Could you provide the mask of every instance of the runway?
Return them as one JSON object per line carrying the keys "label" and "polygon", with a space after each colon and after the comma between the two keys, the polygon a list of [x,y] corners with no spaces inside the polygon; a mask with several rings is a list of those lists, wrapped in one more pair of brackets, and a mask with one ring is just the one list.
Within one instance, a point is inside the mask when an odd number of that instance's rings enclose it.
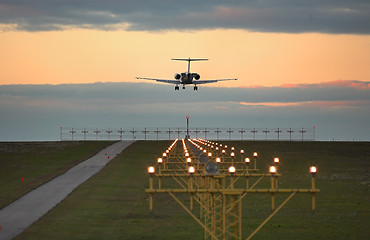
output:
{"label": "runway", "polygon": [[69,170],[65,173],[44,184],[28,193],[7,206],[0,210],[0,240],[4,240],[13,239],[50,210],[65,198],[77,187],[102,169],[106,164],[120,153],[134,141],[120,141],[104,149],[92,157],[77,165]]}

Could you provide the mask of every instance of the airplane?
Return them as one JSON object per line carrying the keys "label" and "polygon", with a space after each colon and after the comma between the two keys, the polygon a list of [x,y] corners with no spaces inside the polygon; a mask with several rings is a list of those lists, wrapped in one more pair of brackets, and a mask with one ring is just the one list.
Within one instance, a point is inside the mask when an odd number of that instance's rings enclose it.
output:
{"label": "airplane", "polygon": [[171,80],[161,79],[150,78],[136,77],[136,79],[152,80],[154,81],[172,84],[175,84],[175,90],[179,90],[179,85],[183,85],[182,89],[185,89],[185,85],[195,84],[194,85],[194,91],[198,90],[198,86],[196,85],[202,84],[213,83],[221,81],[224,81],[237,80],[237,78],[227,79],[202,80],[198,80],[200,79],[200,75],[198,73],[194,73],[190,72],[190,62],[193,61],[206,61],[209,59],[191,58],[174,58],[170,60],[183,61],[187,61],[188,63],[188,67],[187,72],[182,72],[181,74],[177,73],[174,76],[175,80]]}

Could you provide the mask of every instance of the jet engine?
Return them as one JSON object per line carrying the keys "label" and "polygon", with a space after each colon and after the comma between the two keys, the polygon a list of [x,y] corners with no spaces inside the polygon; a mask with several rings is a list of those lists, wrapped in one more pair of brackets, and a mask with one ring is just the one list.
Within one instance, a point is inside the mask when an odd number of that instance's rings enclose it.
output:
{"label": "jet engine", "polygon": [[177,81],[178,80],[181,78],[181,75],[177,73],[174,75],[174,77]]}
{"label": "jet engine", "polygon": [[198,80],[200,79],[200,75],[196,73],[195,72],[194,77],[197,81]]}

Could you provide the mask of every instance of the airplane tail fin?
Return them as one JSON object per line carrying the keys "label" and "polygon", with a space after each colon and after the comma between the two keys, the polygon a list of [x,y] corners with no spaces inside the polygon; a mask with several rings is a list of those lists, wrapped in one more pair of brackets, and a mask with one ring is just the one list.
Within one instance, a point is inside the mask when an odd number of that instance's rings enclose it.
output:
{"label": "airplane tail fin", "polygon": [[183,61],[188,61],[188,72],[190,72],[190,62],[193,61],[206,61],[210,59],[195,58],[191,58],[189,57],[188,59],[184,58],[173,58],[170,60]]}
{"label": "airplane tail fin", "polygon": [[189,59],[185,58],[173,58],[170,60],[185,61],[190,61],[188,62],[193,61],[206,61],[210,59],[207,59],[193,58],[187,58]]}

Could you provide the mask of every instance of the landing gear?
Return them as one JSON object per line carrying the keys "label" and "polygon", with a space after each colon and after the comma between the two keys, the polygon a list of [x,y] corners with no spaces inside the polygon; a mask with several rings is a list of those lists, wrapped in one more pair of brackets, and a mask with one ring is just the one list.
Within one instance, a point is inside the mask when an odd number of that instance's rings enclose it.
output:
{"label": "landing gear", "polygon": [[198,89],[198,87],[196,86],[194,86],[194,91],[197,91]]}
{"label": "landing gear", "polygon": [[179,86],[175,86],[175,90],[179,90]]}
{"label": "landing gear", "polygon": [[185,85],[183,85],[182,89],[185,89]]}

